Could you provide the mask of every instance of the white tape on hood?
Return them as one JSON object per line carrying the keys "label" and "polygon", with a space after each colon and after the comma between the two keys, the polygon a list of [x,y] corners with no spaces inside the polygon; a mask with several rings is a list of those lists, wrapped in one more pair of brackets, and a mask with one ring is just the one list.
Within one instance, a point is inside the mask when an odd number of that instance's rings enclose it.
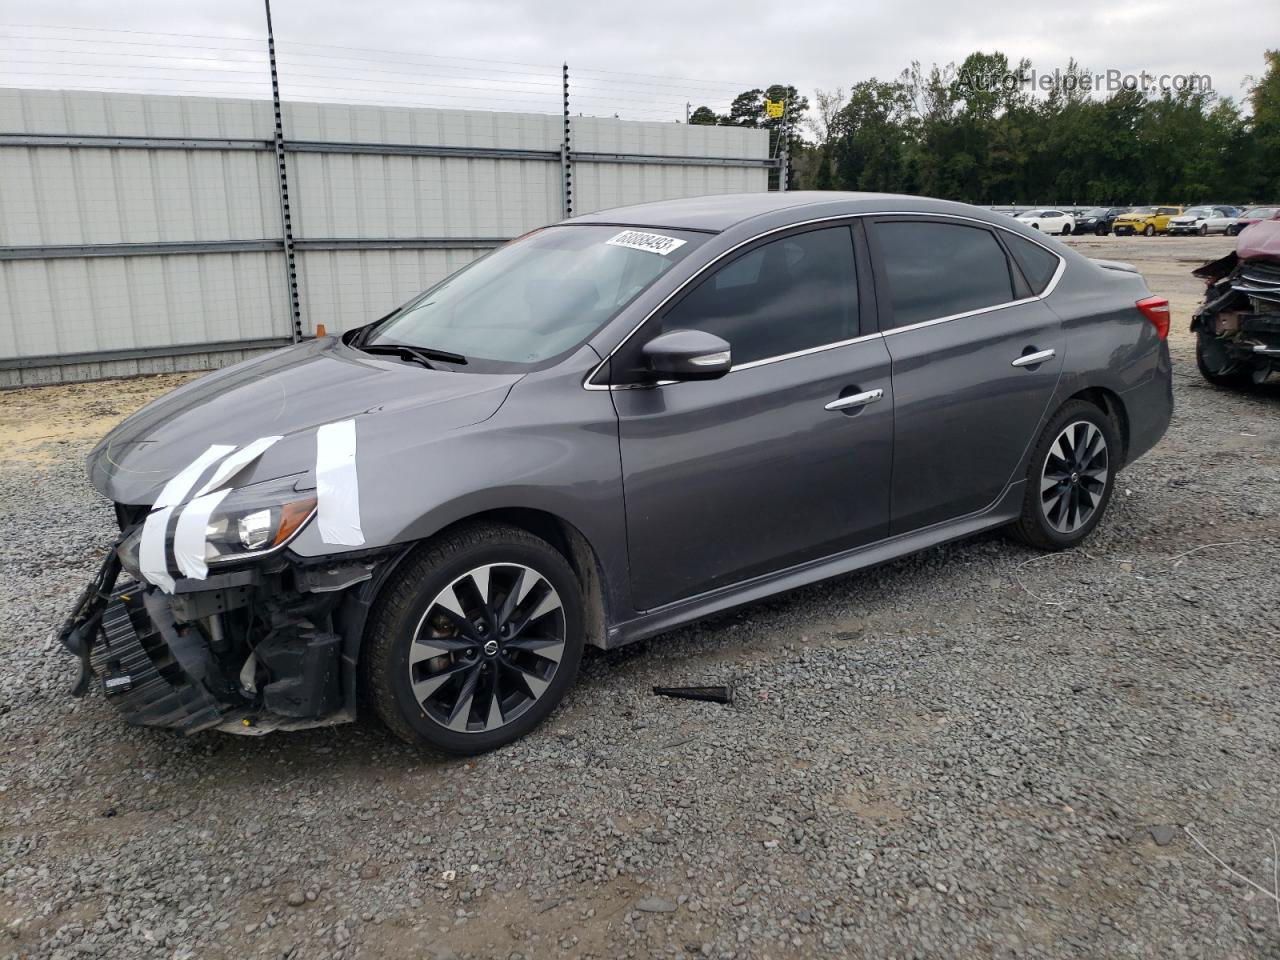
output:
{"label": "white tape on hood", "polygon": [[358,546],[366,542],[361,528],[358,481],[356,466],[356,427],[353,419],[322,425],[317,431],[316,475],[317,495],[317,522],[322,541],[331,544]]}
{"label": "white tape on hood", "polygon": [[183,506],[176,525],[173,543],[173,554],[179,569],[186,577],[203,580],[209,575],[205,555],[207,528],[211,514],[230,492],[230,487],[197,497]]}
{"label": "white tape on hood", "polygon": [[193,494],[193,500],[202,496],[220,487],[222,483],[230,478],[253,462],[275,443],[280,440],[280,435],[259,438],[242,447],[220,463],[212,476]]}
{"label": "white tape on hood", "polygon": [[155,510],[176,505],[182,502],[205,470],[218,460],[235,450],[233,445],[215,445],[211,446],[191,463],[172,478],[163,489],[151,509]]}
{"label": "white tape on hood", "polygon": [[169,520],[175,507],[167,506],[150,513],[145,521],[139,548],[139,567],[143,577],[166,593],[172,594],[174,590],[174,581],[170,575],[167,564],[166,533]]}

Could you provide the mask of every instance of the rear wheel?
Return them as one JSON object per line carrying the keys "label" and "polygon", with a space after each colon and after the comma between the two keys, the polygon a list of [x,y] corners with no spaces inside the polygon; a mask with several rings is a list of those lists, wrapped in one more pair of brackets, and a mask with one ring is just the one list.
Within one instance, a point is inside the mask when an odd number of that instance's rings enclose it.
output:
{"label": "rear wheel", "polygon": [[1154,236],[1156,231],[1154,225],[1150,224],[1147,224],[1142,231],[1144,236],[1149,237]]}
{"label": "rear wheel", "polygon": [[364,695],[387,726],[404,740],[447,754],[476,754],[504,745],[527,734],[553,711],[574,680],[582,654],[584,634],[581,589],[566,559],[546,542],[521,529],[505,525],[485,524],[461,528],[429,543],[396,571],[371,615],[361,673]]}
{"label": "rear wheel", "polygon": [[1117,429],[1109,416],[1092,403],[1075,399],[1064,405],[1045,427],[1031,457],[1022,512],[1012,529],[1014,534],[1025,543],[1046,550],[1059,550],[1075,546],[1086,538],[1101,520],[1112,494],[1120,447]]}
{"label": "rear wheel", "polygon": [[1072,227],[1068,225],[1064,225],[1061,231],[1061,235],[1067,236],[1072,235],[1073,231]]}

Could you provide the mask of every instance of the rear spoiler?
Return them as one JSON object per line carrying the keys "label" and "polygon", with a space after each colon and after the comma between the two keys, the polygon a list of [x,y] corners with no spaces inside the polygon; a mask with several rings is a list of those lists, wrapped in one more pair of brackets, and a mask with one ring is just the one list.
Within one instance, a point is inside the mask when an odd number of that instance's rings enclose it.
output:
{"label": "rear spoiler", "polygon": [[1137,268],[1128,263],[1095,258],[1090,258],[1091,262],[1105,269],[1135,274],[1139,274]]}

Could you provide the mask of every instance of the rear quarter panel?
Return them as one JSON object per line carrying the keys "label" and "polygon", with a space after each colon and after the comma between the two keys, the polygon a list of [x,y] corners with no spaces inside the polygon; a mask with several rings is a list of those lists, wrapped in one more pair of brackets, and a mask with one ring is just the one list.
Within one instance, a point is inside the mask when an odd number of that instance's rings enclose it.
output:
{"label": "rear quarter panel", "polygon": [[1100,388],[1116,394],[1122,402],[1130,436],[1130,459],[1144,451],[1163,433],[1171,413],[1171,364],[1167,343],[1135,305],[1138,301],[1152,294],[1140,274],[1104,268],[1073,252],[1060,283],[1045,302],[1062,319],[1068,352],[1052,410],[1083,390]]}

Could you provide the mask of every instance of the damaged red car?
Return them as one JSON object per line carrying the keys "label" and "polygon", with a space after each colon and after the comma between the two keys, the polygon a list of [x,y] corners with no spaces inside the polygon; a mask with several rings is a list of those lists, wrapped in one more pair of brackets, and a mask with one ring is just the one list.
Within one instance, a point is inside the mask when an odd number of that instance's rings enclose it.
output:
{"label": "damaged red car", "polygon": [[1207,381],[1219,386],[1241,388],[1263,383],[1280,374],[1280,220],[1258,222],[1240,235],[1235,251],[1194,271],[1193,275],[1206,281],[1208,288],[1205,301],[1193,316],[1191,329],[1196,335],[1196,355],[1198,368]]}

